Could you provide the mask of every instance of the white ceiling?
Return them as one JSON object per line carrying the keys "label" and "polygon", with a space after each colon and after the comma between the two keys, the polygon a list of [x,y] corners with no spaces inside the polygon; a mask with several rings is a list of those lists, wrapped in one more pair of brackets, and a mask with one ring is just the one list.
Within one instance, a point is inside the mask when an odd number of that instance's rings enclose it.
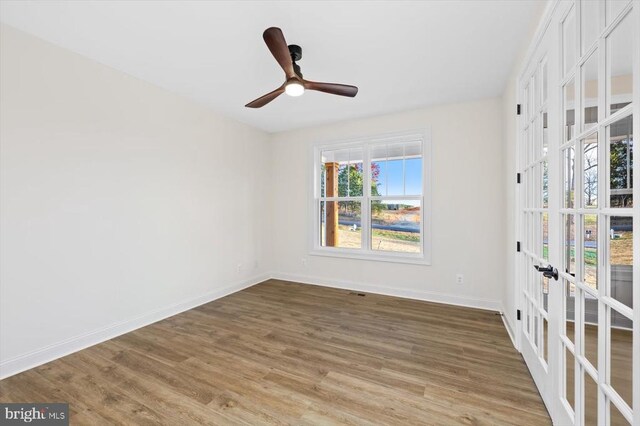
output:
{"label": "white ceiling", "polygon": [[[208,105],[221,113],[264,130],[272,132],[440,104],[501,95],[517,53],[542,7],[540,1],[447,1],[312,2],[104,1],[4,1],[0,2],[0,21],[122,71]],[[244,108],[246,103],[278,87],[283,81],[284,75],[262,40],[262,32],[269,26],[281,26],[288,43],[302,45],[303,57],[299,63],[306,79],[355,85],[360,88],[357,97],[352,99],[309,91],[297,99],[283,95],[260,110]]]}

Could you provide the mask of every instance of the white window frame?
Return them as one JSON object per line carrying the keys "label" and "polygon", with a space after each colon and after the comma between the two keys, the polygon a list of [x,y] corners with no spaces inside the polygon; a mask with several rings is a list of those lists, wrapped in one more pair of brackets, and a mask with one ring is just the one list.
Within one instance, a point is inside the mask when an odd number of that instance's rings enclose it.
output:
{"label": "white window frame", "polygon": [[[431,195],[432,191],[431,182],[431,133],[429,128],[424,128],[419,130],[400,132],[327,142],[317,142],[312,145],[310,164],[309,212],[311,225],[309,235],[310,255],[390,262],[431,265],[432,216],[431,211]],[[371,179],[369,148],[374,145],[385,143],[389,144],[415,142],[422,142],[422,195],[417,197],[413,196],[387,196],[383,198],[421,200],[421,221],[420,225],[421,253],[404,253],[374,250],[371,249],[370,223]],[[321,247],[320,234],[320,210],[321,154],[323,150],[332,150],[350,148],[363,147],[363,184],[364,192],[362,197],[340,197],[340,201],[361,201],[362,245],[360,249],[355,248]]]}

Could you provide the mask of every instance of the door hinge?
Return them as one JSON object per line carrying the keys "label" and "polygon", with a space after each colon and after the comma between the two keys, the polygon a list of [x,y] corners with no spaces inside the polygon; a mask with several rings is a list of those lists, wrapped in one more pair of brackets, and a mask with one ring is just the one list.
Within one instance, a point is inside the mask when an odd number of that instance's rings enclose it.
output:
{"label": "door hinge", "polygon": [[517,104],[517,115],[521,115],[521,104]]}
{"label": "door hinge", "polygon": [[517,173],[517,183],[520,184],[521,182],[521,174],[519,173]]}
{"label": "door hinge", "polygon": [[518,308],[517,313],[517,320],[521,320],[521,312]]}
{"label": "door hinge", "polygon": [[517,252],[521,252],[521,245],[520,241],[517,241],[516,248]]}

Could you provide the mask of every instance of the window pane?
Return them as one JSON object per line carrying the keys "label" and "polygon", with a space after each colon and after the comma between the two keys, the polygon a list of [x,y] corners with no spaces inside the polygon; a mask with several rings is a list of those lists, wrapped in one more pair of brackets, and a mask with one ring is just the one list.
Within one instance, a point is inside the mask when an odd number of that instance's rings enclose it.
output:
{"label": "window pane", "polygon": [[596,50],[585,63],[581,68],[583,80],[582,87],[583,128],[583,131],[593,127],[597,124],[598,118],[597,104],[598,102],[598,53]]}
{"label": "window pane", "polygon": [[565,129],[564,131],[565,135],[564,141],[568,141],[572,139],[574,135],[575,123],[575,110],[574,112],[575,104],[575,95],[574,78],[564,86],[563,91],[563,97],[565,113],[564,115],[565,121],[564,125]]}
{"label": "window pane", "polygon": [[326,174],[326,170],[325,166],[322,162],[321,164],[321,168],[320,183],[320,197],[325,197]]}
{"label": "window pane", "polygon": [[633,153],[632,116],[628,116],[614,123],[607,128],[607,135],[609,143],[610,185],[610,207],[633,207]]}
{"label": "window pane", "polygon": [[361,206],[361,203],[354,201],[322,201],[320,204],[320,212],[321,233],[320,238],[321,246],[326,247],[351,248],[362,248]]}
{"label": "window pane", "polygon": [[573,147],[563,150],[564,185],[564,208],[574,208],[575,192],[575,151]]}
{"label": "window pane", "polygon": [[584,54],[588,49],[596,40],[599,34],[599,16],[600,2],[596,1],[583,1],[581,4],[582,40],[582,53]]}
{"label": "window pane", "polygon": [[347,196],[353,197],[356,196],[363,196],[363,157],[362,148],[350,149],[348,165],[339,177],[340,185],[345,187],[346,191],[339,191],[342,192],[346,192]]}
{"label": "window pane", "polygon": [[565,75],[575,64],[576,60],[576,34],[575,11],[575,7],[572,8],[562,25],[564,61],[564,71]]}
{"label": "window pane", "polygon": [[387,195],[404,195],[404,177],[403,144],[394,144],[388,146],[388,155],[386,168],[387,174]]}
{"label": "window pane", "polygon": [[632,290],[633,284],[633,217],[611,217],[609,224],[609,240],[610,248],[609,253],[610,257],[609,261],[610,265],[610,292],[611,297],[628,306],[633,308],[633,294]]}
{"label": "window pane", "polygon": [[610,112],[613,113],[631,101],[633,90],[632,76],[633,46],[632,42],[633,38],[632,14],[628,14],[618,25],[607,39],[607,43],[608,53],[607,58],[609,74],[607,80],[608,93],[610,97]]}
{"label": "window pane", "polygon": [[376,145],[371,147],[370,153],[371,159],[371,196],[383,196],[387,195],[386,187],[387,177],[386,169],[387,145]]}
{"label": "window pane", "polygon": [[583,140],[583,180],[584,188],[583,203],[585,208],[596,208],[598,205],[598,140],[597,133],[594,133]]}
{"label": "window pane", "polygon": [[[350,149],[341,149],[339,150],[324,150],[321,154],[324,178],[321,184],[321,194],[328,197],[347,196],[348,185],[346,184],[347,172],[350,155]],[[345,184],[341,183],[344,178]]]}
{"label": "window pane", "polygon": [[410,253],[421,253],[420,227],[421,215],[421,204],[419,200],[373,200],[371,204],[371,235],[372,249],[375,250]]}
{"label": "window pane", "polygon": [[423,166],[422,155],[422,146],[421,142],[410,142],[405,145],[405,195],[422,195],[422,170]]}
{"label": "window pane", "polygon": [[597,244],[598,240],[597,221],[597,215],[593,214],[589,214],[583,216],[584,242],[583,246],[584,254],[583,270],[584,278],[583,276],[584,283],[594,289],[598,289],[598,279],[597,275],[598,269],[598,259]]}

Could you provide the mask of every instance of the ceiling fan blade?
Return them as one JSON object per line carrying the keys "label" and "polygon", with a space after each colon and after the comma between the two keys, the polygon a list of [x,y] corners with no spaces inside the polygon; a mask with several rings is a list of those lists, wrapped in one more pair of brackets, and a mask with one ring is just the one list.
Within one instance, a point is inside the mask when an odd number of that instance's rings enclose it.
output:
{"label": "ceiling fan blade", "polygon": [[315,82],[306,80],[305,79],[304,84],[305,89],[319,91],[331,94],[351,97],[355,97],[358,92],[358,88],[356,86],[340,84],[332,83]]}
{"label": "ceiling fan blade", "polygon": [[276,27],[271,27],[263,32],[263,38],[267,46],[286,74],[287,78],[296,77],[290,52],[281,29]]}
{"label": "ceiling fan blade", "polygon": [[277,89],[256,99],[249,103],[245,105],[245,107],[254,108],[259,108],[267,104],[272,101],[284,92],[284,85]]}

